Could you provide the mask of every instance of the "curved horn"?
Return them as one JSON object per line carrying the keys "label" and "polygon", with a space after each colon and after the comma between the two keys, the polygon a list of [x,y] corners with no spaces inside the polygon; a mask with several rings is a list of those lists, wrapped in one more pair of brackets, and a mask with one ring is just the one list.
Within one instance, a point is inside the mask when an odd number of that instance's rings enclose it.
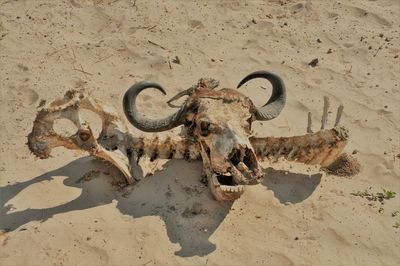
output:
{"label": "curved horn", "polygon": [[175,113],[165,118],[157,120],[149,119],[145,118],[143,115],[139,113],[136,107],[136,99],[140,92],[145,89],[150,88],[154,88],[160,91],[165,95],[166,95],[164,88],[160,85],[154,82],[143,81],[133,85],[128,89],[123,98],[123,109],[127,118],[132,125],[141,130],[147,132],[158,132],[167,130],[178,126],[183,123],[183,119],[186,112],[186,106],[184,105]]}
{"label": "curved horn", "polygon": [[167,101],[167,103],[170,107],[175,108],[179,108],[180,106],[175,105],[171,103],[171,102],[175,101],[180,98],[187,95],[191,95],[194,91],[194,87],[192,87],[190,88],[180,92]]}
{"label": "curved horn", "polygon": [[244,84],[249,81],[256,78],[263,78],[268,80],[272,85],[272,94],[269,100],[263,106],[256,109],[256,113],[255,115],[257,120],[265,121],[270,120],[277,117],[280,113],[285,105],[286,101],[286,89],[282,79],[278,76],[270,72],[266,71],[256,71],[248,75],[238,84],[237,88],[239,88]]}

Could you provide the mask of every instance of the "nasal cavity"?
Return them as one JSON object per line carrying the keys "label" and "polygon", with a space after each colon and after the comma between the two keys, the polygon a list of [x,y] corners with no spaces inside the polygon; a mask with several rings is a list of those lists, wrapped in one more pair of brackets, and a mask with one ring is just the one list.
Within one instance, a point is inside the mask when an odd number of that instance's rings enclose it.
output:
{"label": "nasal cavity", "polygon": [[241,160],[241,151],[238,149],[234,148],[230,154],[229,157],[230,162],[234,165],[236,166]]}
{"label": "nasal cavity", "polygon": [[243,158],[243,163],[250,169],[252,169],[256,167],[257,165],[257,160],[252,150],[247,148],[245,152],[245,156]]}

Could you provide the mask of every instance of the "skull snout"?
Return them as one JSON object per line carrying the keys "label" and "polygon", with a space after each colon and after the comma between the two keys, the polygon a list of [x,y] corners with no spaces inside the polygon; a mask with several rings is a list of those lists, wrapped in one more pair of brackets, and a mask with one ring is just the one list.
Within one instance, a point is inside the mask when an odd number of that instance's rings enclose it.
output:
{"label": "skull snout", "polygon": [[234,147],[228,157],[229,161],[235,166],[238,167],[246,167],[250,169],[253,169],[257,164],[256,157],[254,153],[250,148],[244,147]]}
{"label": "skull snout", "polygon": [[234,173],[233,177],[237,176],[240,180],[235,180],[239,183],[243,183],[252,184],[258,183],[259,173],[260,173],[258,163],[255,155],[252,149],[251,149],[246,146],[240,146],[232,149],[231,153],[229,154],[228,159],[231,164],[234,168],[230,170]]}

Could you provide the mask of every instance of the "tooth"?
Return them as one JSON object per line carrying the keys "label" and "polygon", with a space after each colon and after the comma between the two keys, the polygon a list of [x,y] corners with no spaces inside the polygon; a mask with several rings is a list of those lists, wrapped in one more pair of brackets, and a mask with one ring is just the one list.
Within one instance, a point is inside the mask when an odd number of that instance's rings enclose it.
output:
{"label": "tooth", "polygon": [[243,180],[244,178],[241,172],[240,172],[235,168],[233,166],[232,171],[232,175],[233,179],[237,185],[238,184],[243,183]]}
{"label": "tooth", "polygon": [[228,187],[224,185],[223,185],[219,187],[221,188],[221,190],[225,192],[228,192]]}
{"label": "tooth", "polygon": [[217,186],[221,186],[220,185],[218,181],[216,176],[214,175],[213,174],[211,181],[212,179],[213,185],[217,187]]}
{"label": "tooth", "polygon": [[277,153],[275,155],[273,161],[276,162],[277,162],[280,156],[284,149],[284,145],[283,147],[281,147]]}
{"label": "tooth", "polygon": [[294,147],[289,153],[287,157],[288,160],[292,159],[292,158],[297,151],[298,150],[297,147]]}
{"label": "tooth", "polygon": [[240,162],[237,164],[237,168],[241,171],[245,171],[247,168],[247,166],[242,162]]}

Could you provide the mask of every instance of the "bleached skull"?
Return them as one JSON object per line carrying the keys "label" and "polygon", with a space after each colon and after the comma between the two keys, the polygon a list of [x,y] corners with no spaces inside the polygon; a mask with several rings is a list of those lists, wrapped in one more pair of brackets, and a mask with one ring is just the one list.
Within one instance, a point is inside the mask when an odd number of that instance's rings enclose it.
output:
{"label": "bleached skull", "polygon": [[[111,107],[90,97],[87,93],[74,90],[67,91],[63,98],[55,100],[40,109],[34,122],[32,131],[28,136],[28,147],[38,158],[48,158],[53,148],[61,146],[71,149],[85,151],[95,157],[115,165],[124,175],[128,184],[133,184],[141,178],[135,178],[133,172],[142,156],[147,156],[151,161],[157,159],[177,159],[202,160],[204,175],[214,197],[218,200],[235,200],[242,194],[244,186],[259,183],[261,176],[259,160],[269,159],[275,161],[281,158],[311,165],[319,165],[324,169],[332,169],[332,173],[340,173],[338,166],[344,165],[345,174],[352,175],[359,173],[359,164],[352,172],[347,171],[350,162],[342,152],[348,140],[348,132],[346,128],[338,126],[344,106],[339,105],[334,126],[330,130],[325,129],[328,119],[329,99],[324,96],[324,105],[320,131],[312,132],[311,113],[309,113],[307,131],[307,135],[287,137],[251,137],[251,125],[254,120],[269,120],[279,115],[285,104],[286,94],[282,80],[275,75],[265,71],[259,71],[249,75],[240,82],[238,87],[254,78],[265,78],[272,83],[272,95],[266,104],[259,108],[255,107],[251,100],[237,90],[229,89],[214,90],[218,85],[218,81],[211,79],[201,79],[197,84],[173,97],[168,103],[172,106],[171,102],[185,95],[189,96],[175,114],[160,120],[146,119],[136,108],[136,98],[141,91],[147,88],[155,88],[165,93],[164,89],[158,84],[150,82],[139,82],[128,89],[123,100],[123,107],[128,120],[137,128],[147,132],[164,131],[183,124],[182,138],[168,137],[162,140],[158,135],[142,137],[135,136],[130,132],[117,112]],[[75,125],[76,131],[69,136],[57,133],[53,126],[58,119],[68,119]],[[101,131],[97,137],[92,131],[90,123],[82,114],[84,110],[90,110],[101,118]]]}
{"label": "bleached skull", "polygon": [[182,124],[185,125],[185,133],[196,141],[200,147],[204,173],[207,178],[209,186],[214,197],[219,200],[233,200],[239,197],[243,192],[243,185],[259,184],[262,173],[255,153],[249,139],[251,132],[251,125],[254,120],[269,120],[278,116],[285,104],[286,94],[284,84],[278,76],[265,71],[258,71],[247,76],[239,83],[238,88],[249,80],[256,78],[263,78],[269,80],[273,87],[272,96],[264,106],[256,108],[250,99],[236,90],[228,89],[214,90],[218,85],[216,81],[211,79],[203,79],[195,86],[184,92],[172,98],[169,102],[185,95],[190,95],[176,113],[164,119],[158,120],[149,120],[137,111],[135,102],[138,94],[146,88],[155,88],[166,94],[161,85],[150,82],[141,82],[134,85],[125,93],[123,104],[125,113],[129,121],[138,129],[148,132],[155,132],[167,130]]}

